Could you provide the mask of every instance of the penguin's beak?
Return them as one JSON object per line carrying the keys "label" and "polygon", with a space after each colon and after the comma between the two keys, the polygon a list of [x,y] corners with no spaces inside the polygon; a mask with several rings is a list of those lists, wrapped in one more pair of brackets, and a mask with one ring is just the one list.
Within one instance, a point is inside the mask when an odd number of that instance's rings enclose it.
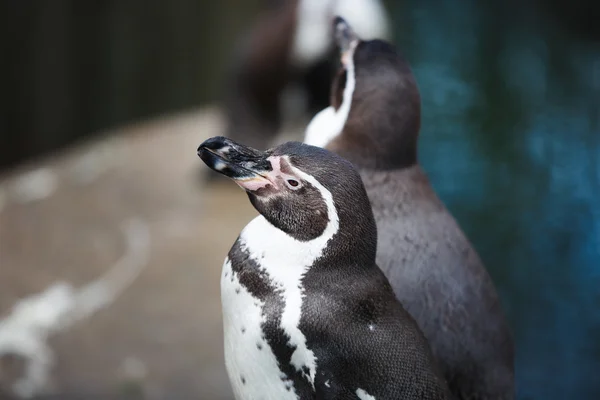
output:
{"label": "penguin's beak", "polygon": [[334,27],[334,39],[337,46],[340,50],[341,56],[341,62],[345,67],[353,53],[354,49],[358,43],[359,38],[345,19],[339,16],[336,16],[333,23]]}
{"label": "penguin's beak", "polygon": [[209,138],[198,147],[197,154],[209,168],[230,178],[235,181],[238,185],[247,190],[254,191],[269,185],[274,185],[274,182],[267,175],[273,170],[267,153],[237,143],[232,140],[221,136]]}

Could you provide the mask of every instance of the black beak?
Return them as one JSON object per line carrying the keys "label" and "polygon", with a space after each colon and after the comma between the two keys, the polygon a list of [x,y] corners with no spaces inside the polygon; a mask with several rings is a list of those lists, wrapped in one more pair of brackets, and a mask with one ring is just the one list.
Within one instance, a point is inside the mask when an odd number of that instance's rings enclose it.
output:
{"label": "black beak", "polygon": [[264,181],[265,185],[271,183],[266,174],[272,170],[272,166],[268,158],[269,154],[237,143],[225,137],[218,136],[206,140],[198,147],[197,154],[209,168],[234,180],[239,184],[244,183],[241,187],[248,187],[247,183],[254,181]]}
{"label": "black beak", "polygon": [[334,39],[337,46],[342,54],[343,55],[350,51],[354,45],[354,43],[359,41],[359,37],[355,33],[351,27],[346,21],[346,20],[339,16],[335,16],[333,24],[334,32]]}

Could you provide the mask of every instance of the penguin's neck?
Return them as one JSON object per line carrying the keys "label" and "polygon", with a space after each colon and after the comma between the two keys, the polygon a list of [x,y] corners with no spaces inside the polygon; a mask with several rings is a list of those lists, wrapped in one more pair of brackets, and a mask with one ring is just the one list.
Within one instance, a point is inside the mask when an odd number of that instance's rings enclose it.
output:
{"label": "penguin's neck", "polygon": [[247,225],[242,232],[239,239],[239,244],[242,250],[246,251],[253,260],[259,263],[267,274],[272,278],[282,281],[288,279],[300,280],[317,259],[322,257],[329,241],[339,232],[339,222],[337,214],[333,206],[334,213],[329,213],[329,221],[323,233],[317,238],[307,241],[301,241],[284,232],[273,225],[262,215],[258,216]]}
{"label": "penguin's neck", "polygon": [[[418,166],[417,151],[418,130],[420,126],[420,120],[416,118],[400,118],[387,115],[367,115],[364,121],[355,117],[366,115],[364,102],[360,104],[350,104],[355,84],[354,80],[350,80],[344,91],[343,102],[337,110],[331,106],[316,114],[306,128],[304,139],[304,143],[330,150],[345,158],[360,169],[390,170],[403,169],[410,169]],[[351,110],[355,115],[350,115]]]}
{"label": "penguin's neck", "polygon": [[354,64],[351,60],[347,67],[347,79],[343,93],[342,102],[337,110],[332,106],[326,108],[315,115],[308,125],[305,131],[304,143],[324,148],[342,132],[350,114],[353,97],[356,83]]}

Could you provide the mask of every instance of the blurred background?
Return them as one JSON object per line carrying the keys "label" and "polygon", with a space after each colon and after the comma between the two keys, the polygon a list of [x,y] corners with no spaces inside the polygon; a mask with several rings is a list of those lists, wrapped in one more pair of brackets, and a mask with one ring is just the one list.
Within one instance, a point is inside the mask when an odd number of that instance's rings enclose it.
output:
{"label": "blurred background", "polygon": [[[204,139],[224,132],[222,102],[229,62],[238,37],[251,28],[266,0],[88,1],[1,1],[1,6],[0,123],[0,398],[11,398],[15,393],[30,394],[39,382],[38,399],[232,399],[222,357],[219,275],[223,258],[242,227],[256,214],[241,190],[224,182],[208,188],[197,172],[203,169],[195,150]],[[600,72],[600,16],[598,4],[591,1],[478,2],[474,1],[430,2],[399,0],[383,2],[391,20],[392,38],[412,64],[424,103],[419,157],[436,190],[477,248],[496,284],[509,317],[517,343],[518,399],[600,399]]]}

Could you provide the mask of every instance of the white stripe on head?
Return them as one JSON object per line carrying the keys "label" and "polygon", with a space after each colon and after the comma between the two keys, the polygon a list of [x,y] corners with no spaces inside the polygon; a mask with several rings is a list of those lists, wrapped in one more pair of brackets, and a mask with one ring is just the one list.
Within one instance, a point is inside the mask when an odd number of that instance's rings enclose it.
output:
{"label": "white stripe on head", "polygon": [[328,107],[316,114],[306,128],[304,142],[307,144],[324,148],[341,133],[345,125],[349,115],[356,83],[355,69],[353,55],[357,44],[355,41],[346,55],[346,83],[343,94],[343,100],[337,112],[332,106]]}
{"label": "white stripe on head", "polygon": [[[276,286],[285,303],[280,326],[289,337],[289,345],[296,348],[291,358],[291,364],[300,372],[304,366],[309,372],[307,377],[314,387],[317,365],[317,360],[313,352],[307,348],[306,338],[299,328],[304,292],[302,285],[302,280],[304,276],[317,259],[321,257],[328,243],[337,233],[339,229],[339,219],[332,194],[312,176],[296,168],[291,164],[289,165],[297,176],[314,186],[320,193],[326,205],[329,220],[322,234],[313,240],[303,242],[298,240],[278,229],[267,221],[263,216],[258,216],[245,227],[240,236],[240,245],[261,268],[268,275],[272,285]],[[275,164],[280,161],[270,157],[271,164]]]}
{"label": "white stripe on head", "polygon": [[300,0],[297,9],[297,22],[293,45],[290,57],[291,64],[296,67],[307,67],[324,57],[333,42],[331,31],[332,18],[336,15],[342,16],[351,26],[358,36],[366,40],[377,38],[386,39],[390,36],[389,24],[386,12],[380,0]]}

